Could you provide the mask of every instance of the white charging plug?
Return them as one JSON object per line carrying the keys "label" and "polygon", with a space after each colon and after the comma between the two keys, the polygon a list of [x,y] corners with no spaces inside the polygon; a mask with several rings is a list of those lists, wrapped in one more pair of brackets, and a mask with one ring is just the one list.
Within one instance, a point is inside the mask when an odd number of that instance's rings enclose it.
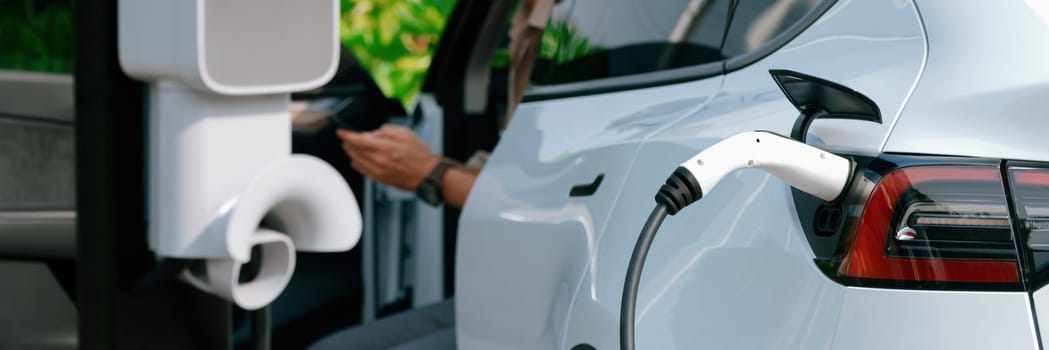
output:
{"label": "white charging plug", "polygon": [[665,206],[671,216],[711,191],[728,174],[743,168],[757,168],[765,170],[798,189],[826,201],[832,201],[838,198],[848,184],[852,174],[852,162],[845,158],[777,134],[765,131],[755,131],[737,134],[707,148],[681,164],[660,189],[656,196],[657,201]]}
{"label": "white charging plug", "polygon": [[759,168],[765,170],[798,189],[826,201],[833,201],[843,192],[852,174],[852,162],[848,159],[774,133],[764,131],[743,132],[726,139],[702,151],[680,165],[689,171],[698,183],[703,194],[709,193],[728,173],[745,168]]}

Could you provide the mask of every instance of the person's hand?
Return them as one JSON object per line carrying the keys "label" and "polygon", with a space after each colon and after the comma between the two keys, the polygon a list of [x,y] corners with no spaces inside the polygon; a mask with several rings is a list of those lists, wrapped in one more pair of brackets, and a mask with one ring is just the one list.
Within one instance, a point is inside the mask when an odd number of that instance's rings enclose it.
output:
{"label": "person's hand", "polygon": [[409,128],[387,124],[374,131],[368,132],[354,132],[343,129],[337,129],[337,136],[343,141],[342,146],[344,150],[351,159],[351,166],[362,174],[376,181],[390,185],[405,191],[414,192],[416,188],[429,173],[440,162],[440,157],[432,152]]}

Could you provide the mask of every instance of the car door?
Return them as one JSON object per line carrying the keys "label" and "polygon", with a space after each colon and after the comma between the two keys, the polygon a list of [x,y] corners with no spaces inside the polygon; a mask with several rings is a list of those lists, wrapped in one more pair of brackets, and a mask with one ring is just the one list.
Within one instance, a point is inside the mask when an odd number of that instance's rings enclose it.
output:
{"label": "car door", "polygon": [[544,38],[545,47],[540,52],[531,88],[475,184],[460,220],[456,286],[457,344],[462,349],[524,348],[565,348],[562,330],[568,326],[566,317],[585,274],[591,273],[608,221],[635,160],[640,141],[708,103],[721,87],[719,46],[728,10],[728,1],[714,1],[693,9],[694,1],[647,2],[587,0],[567,0],[556,4]]}

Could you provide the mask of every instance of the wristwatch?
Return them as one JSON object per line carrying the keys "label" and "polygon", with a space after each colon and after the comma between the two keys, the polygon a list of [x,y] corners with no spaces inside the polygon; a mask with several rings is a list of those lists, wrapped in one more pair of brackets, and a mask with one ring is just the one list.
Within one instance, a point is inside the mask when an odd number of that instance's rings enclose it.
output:
{"label": "wristwatch", "polygon": [[434,206],[438,206],[443,202],[442,185],[442,179],[445,172],[457,163],[453,161],[442,157],[439,162],[422,181],[417,187],[416,192],[418,198],[428,204]]}

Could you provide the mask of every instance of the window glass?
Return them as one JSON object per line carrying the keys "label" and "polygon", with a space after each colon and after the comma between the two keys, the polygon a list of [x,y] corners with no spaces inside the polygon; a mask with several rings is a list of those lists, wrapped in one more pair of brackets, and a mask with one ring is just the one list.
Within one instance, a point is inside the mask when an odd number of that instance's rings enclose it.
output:
{"label": "window glass", "polygon": [[73,33],[72,8],[70,0],[0,0],[0,69],[55,73],[71,73],[73,64]]}
{"label": "window glass", "polygon": [[621,0],[564,0],[556,5],[546,30],[532,79],[533,84],[546,85],[574,82],[644,73],[718,61],[722,59],[719,50],[728,11],[729,0],[677,0],[655,1]]}
{"label": "window glass", "polygon": [[723,53],[727,58],[747,53],[761,47],[785,31],[801,19],[819,4],[823,0],[739,0],[731,26],[726,36]]}

